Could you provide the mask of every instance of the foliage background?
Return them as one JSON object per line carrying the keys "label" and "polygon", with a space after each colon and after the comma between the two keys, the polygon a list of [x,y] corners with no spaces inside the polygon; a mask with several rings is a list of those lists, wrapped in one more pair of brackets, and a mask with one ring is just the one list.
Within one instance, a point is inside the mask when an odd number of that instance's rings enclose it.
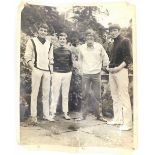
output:
{"label": "foliage background", "polygon": [[[84,34],[87,28],[92,28],[96,33],[96,41],[101,43],[106,49],[108,54],[108,49],[110,45],[106,42],[105,35],[109,34],[104,26],[97,22],[95,15],[96,12],[100,12],[100,9],[96,6],[73,6],[72,11],[73,15],[72,20],[73,22],[67,20],[65,13],[61,14],[58,12],[56,7],[42,6],[25,4],[25,6],[21,13],[21,31],[20,54],[20,88],[21,104],[24,104],[30,106],[31,82],[31,72],[24,59],[24,54],[27,41],[30,37],[36,36],[39,23],[42,22],[46,22],[49,27],[49,35],[56,33],[58,34],[65,31],[68,35],[68,42],[72,42],[72,45],[77,46],[85,41]],[[79,111],[81,104],[81,77],[78,73],[77,68],[74,68],[71,82],[69,98],[69,105],[70,111]],[[112,105],[112,101],[108,82],[106,82],[108,79],[108,75],[103,74],[102,79],[102,92],[103,110],[103,114],[111,118],[113,114]],[[129,38],[132,43],[132,27],[122,29],[122,34]],[[38,97],[38,115],[42,117],[42,110],[41,95],[42,97],[41,86]],[[132,77],[132,64],[130,67],[130,82],[129,91],[132,102],[133,100],[133,89],[132,82],[133,84]],[[93,100],[91,97],[91,90],[90,93],[90,106],[89,110],[93,112]],[[74,52],[74,57],[75,57],[74,61],[77,61],[77,53]],[[57,110],[61,112],[61,104],[59,104]],[[29,110],[28,110],[26,115],[29,115]]]}

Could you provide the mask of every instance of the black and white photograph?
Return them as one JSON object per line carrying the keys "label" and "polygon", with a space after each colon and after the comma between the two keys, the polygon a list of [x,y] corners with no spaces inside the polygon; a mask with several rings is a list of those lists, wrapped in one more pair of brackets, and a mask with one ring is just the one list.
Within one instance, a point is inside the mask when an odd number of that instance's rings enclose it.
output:
{"label": "black and white photograph", "polygon": [[81,148],[97,147],[98,148],[111,148],[133,150],[136,148],[137,136],[137,119],[136,72],[136,27],[135,23],[136,9],[134,5],[126,2],[108,2],[87,4],[85,3],[60,5],[56,6],[24,2],[19,7],[18,22],[19,53],[19,103],[19,143],[24,146],[42,147],[47,146],[51,149],[62,151],[66,148],[69,150],[78,150]]}

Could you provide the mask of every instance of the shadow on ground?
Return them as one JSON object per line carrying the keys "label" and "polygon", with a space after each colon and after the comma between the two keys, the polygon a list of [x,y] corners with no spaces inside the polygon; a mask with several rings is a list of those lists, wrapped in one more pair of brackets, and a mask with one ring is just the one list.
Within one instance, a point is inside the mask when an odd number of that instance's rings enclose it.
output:
{"label": "shadow on ground", "polygon": [[71,120],[65,120],[62,115],[57,116],[56,118],[56,122],[52,122],[40,120],[37,126],[28,126],[25,122],[21,122],[20,133],[20,140],[21,144],[28,145],[57,145],[62,146],[83,147],[91,147],[95,146],[100,147],[108,147],[121,148],[132,149],[133,147],[133,132],[132,130],[128,131],[121,131],[119,130],[119,126],[114,126],[108,125],[104,122],[99,121],[92,115],[88,115],[87,119],[82,121],[76,121],[76,117],[77,119],[79,117],[79,113],[72,113],[70,114],[72,118]]}

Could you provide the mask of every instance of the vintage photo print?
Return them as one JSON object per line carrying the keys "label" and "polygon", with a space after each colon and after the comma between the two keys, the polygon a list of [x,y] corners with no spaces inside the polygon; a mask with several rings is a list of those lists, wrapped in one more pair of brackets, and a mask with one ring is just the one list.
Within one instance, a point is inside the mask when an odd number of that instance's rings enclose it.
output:
{"label": "vintage photo print", "polygon": [[126,2],[114,2],[92,3],[88,4],[84,3],[75,3],[63,5],[59,5],[32,3],[30,1],[21,3],[18,9],[18,24],[17,28],[18,54],[19,58],[18,62],[19,94],[19,123],[18,125],[19,143],[24,146],[42,147],[46,146],[50,149],[54,149],[62,151],[65,149],[70,150],[79,150],[82,148],[108,148],[133,150],[136,146],[137,134],[137,114],[136,89],[136,41],[135,6]]}

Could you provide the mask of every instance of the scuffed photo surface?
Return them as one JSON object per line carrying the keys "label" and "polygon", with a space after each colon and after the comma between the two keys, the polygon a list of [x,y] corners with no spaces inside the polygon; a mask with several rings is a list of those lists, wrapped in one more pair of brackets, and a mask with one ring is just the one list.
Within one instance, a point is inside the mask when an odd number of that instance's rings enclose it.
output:
{"label": "scuffed photo surface", "polygon": [[[134,127],[128,131],[119,131],[119,125],[108,125],[106,122],[97,120],[95,116],[94,95],[92,89],[89,90],[88,113],[86,120],[78,121],[76,120],[81,117],[82,99],[82,76],[79,70],[78,58],[79,54],[77,49],[86,42],[85,33],[88,29],[93,29],[95,33],[95,41],[103,46],[109,58],[111,55],[111,49],[113,45],[113,41],[111,38],[109,31],[109,26],[113,24],[119,24],[121,28],[121,35],[130,40],[132,47],[132,53],[135,52],[133,45],[135,41],[134,27],[135,19],[135,10],[134,6],[127,3],[106,3],[95,5],[86,5],[82,4],[78,5],[54,6],[37,5],[25,3],[21,12],[21,22],[20,45],[20,121],[20,143],[23,145],[31,145],[38,146],[49,145],[53,147],[56,146],[64,147],[106,147],[113,148],[134,149]],[[61,32],[65,32],[67,35],[67,46],[75,50],[72,50],[73,62],[73,67],[68,96],[68,104],[70,120],[65,119],[62,110],[62,93],[60,95],[57,107],[57,111],[54,123],[44,119],[42,99],[43,94],[42,91],[42,82],[40,86],[37,99],[37,114],[38,124],[31,124],[29,120],[31,105],[31,95],[32,89],[31,70],[26,61],[25,60],[25,51],[28,40],[34,37],[38,37],[38,25],[42,22],[46,22],[49,28],[46,39],[53,44],[53,50],[58,48],[60,45],[58,36]],[[101,74],[101,93],[102,113],[104,118],[109,121],[114,117],[113,104],[109,81],[109,73],[102,71]],[[133,90],[135,81],[134,80],[134,64],[129,64],[128,68],[129,86],[129,92],[132,110],[133,123],[134,121],[134,108],[136,104],[134,101],[134,92]],[[49,104],[51,104],[51,90],[50,91]],[[52,75],[51,77],[50,85],[52,85]],[[133,60],[135,54],[133,53],[132,54]]]}

